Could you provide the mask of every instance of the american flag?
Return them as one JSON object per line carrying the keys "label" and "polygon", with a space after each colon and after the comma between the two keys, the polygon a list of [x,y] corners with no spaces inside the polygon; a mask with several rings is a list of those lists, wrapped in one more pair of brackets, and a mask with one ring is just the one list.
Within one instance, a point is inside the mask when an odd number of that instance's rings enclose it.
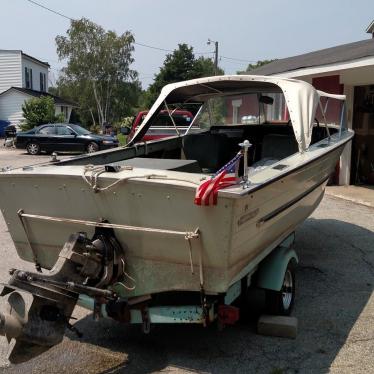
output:
{"label": "american flag", "polygon": [[243,154],[241,150],[237,155],[220,169],[209,179],[205,181],[197,188],[194,201],[195,205],[205,205],[207,206],[211,204],[216,205],[217,201],[218,190],[237,184],[240,180],[238,173],[239,163]]}

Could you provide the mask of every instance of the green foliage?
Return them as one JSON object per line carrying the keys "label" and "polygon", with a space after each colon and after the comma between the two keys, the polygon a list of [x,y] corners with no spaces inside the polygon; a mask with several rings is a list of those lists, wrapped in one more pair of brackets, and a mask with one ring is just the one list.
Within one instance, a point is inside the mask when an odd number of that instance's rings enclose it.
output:
{"label": "green foliage", "polygon": [[89,131],[93,132],[91,133],[99,134],[102,128],[99,124],[91,124],[90,128],[89,126]]}
{"label": "green foliage", "polygon": [[276,59],[272,59],[268,60],[260,60],[256,62],[258,63],[253,64],[249,64],[246,69],[245,71],[239,71],[238,74],[246,74],[250,72],[250,71],[265,65],[270,63],[274,61],[276,61]]}
{"label": "green foliage", "polygon": [[[213,76],[215,72],[214,61],[213,63],[212,59],[203,57],[199,57],[199,58],[195,60],[195,74],[196,74],[195,78]],[[217,75],[224,75],[224,70],[218,67],[217,71]]]}
{"label": "green foliage", "polygon": [[56,117],[55,115],[55,119],[54,122],[57,123],[64,123],[66,119],[65,120],[65,115],[63,113],[59,113]]}
{"label": "green foliage", "polygon": [[[159,73],[155,75],[154,83],[152,84],[144,95],[144,106],[148,108],[152,105],[160,93],[162,88],[167,84],[201,77],[214,75],[214,64],[211,59],[202,57],[196,59],[193,53],[193,48],[188,46],[187,44],[179,44],[178,49],[174,49],[173,53],[167,55],[163,65],[160,69]],[[224,74],[223,70],[219,69],[219,73]]]}
{"label": "green foliage", "polygon": [[55,115],[55,110],[54,99],[49,96],[42,96],[39,98],[32,98],[26,101],[22,106],[23,115],[24,119],[25,119],[21,125],[22,130],[25,131],[46,123],[63,122],[65,121],[65,119]]}
{"label": "green foliage", "polygon": [[117,133],[117,138],[121,146],[122,146],[126,145],[127,141],[127,136],[120,133],[118,135]]}
{"label": "green foliage", "polygon": [[67,66],[62,70],[62,74],[53,93],[71,99],[78,103],[80,107],[78,112],[81,122],[94,125],[116,120],[129,112],[137,103],[141,90],[140,84],[137,78],[137,73],[129,68],[133,60],[132,55],[134,38],[130,31],[118,35],[113,31],[106,31],[100,26],[84,18],[72,22],[66,36],[60,35],[56,37],[57,53],[61,60],[67,59]]}
{"label": "green foliage", "polygon": [[217,97],[219,98],[212,98],[208,100],[200,114],[198,121],[198,125],[202,128],[208,128],[212,125],[225,125],[225,120],[224,122],[226,111],[226,107],[224,98]]}

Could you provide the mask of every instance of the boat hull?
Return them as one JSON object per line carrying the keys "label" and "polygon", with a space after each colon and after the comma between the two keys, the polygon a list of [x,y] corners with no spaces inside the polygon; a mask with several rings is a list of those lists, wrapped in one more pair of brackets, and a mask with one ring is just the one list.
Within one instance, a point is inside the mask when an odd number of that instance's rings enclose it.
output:
{"label": "boat hull", "polygon": [[127,272],[133,280],[127,279],[129,288],[135,284],[135,290],[130,290],[124,287],[116,291],[122,296],[135,296],[170,291],[198,291],[203,280],[205,292],[211,294],[223,293],[244,273],[248,273],[316,209],[323,196],[328,177],[332,173],[344,147],[343,143],[301,167],[239,195],[220,193],[217,206],[197,206],[193,204],[195,188],[181,188],[171,185],[166,188],[164,184],[150,181],[130,181],[110,191],[99,193],[92,191],[80,176],[60,173],[51,173],[47,179],[45,175],[29,174],[24,172],[0,175],[1,208],[19,256],[24,260],[33,261],[33,250],[43,268],[52,268],[63,245],[72,232],[85,231],[89,236],[94,234],[94,228],[70,222],[60,222],[41,220],[26,220],[24,229],[17,213],[20,209],[27,213],[93,221],[104,219],[111,223],[169,230],[192,232],[199,228],[200,238],[187,240],[183,237],[157,232],[141,232],[114,229],[115,235],[126,250]]}

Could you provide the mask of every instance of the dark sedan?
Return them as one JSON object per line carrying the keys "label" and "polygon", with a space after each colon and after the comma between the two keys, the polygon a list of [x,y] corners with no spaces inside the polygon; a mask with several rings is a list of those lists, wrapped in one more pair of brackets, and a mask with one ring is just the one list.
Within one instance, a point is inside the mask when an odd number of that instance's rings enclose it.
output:
{"label": "dark sedan", "polygon": [[28,131],[16,133],[16,147],[26,149],[29,154],[34,155],[38,154],[43,151],[48,153],[55,152],[87,152],[89,153],[118,146],[118,141],[115,137],[104,135],[100,135],[94,134],[78,125],[57,123],[59,124],[47,124],[36,127]]}

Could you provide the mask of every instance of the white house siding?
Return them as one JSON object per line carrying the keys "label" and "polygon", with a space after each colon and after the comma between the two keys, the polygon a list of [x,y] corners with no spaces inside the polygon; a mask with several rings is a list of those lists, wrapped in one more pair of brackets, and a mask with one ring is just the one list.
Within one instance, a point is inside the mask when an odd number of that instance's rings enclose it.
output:
{"label": "white house siding", "polygon": [[70,117],[72,110],[72,106],[66,105],[56,104],[55,107],[55,112],[56,116],[60,115],[61,113],[64,114],[65,120],[64,122],[67,123],[69,122]]}
{"label": "white house siding", "polygon": [[12,86],[22,87],[22,82],[21,59],[21,51],[6,51],[0,50],[0,93],[5,91]]}
{"label": "white house siding", "polygon": [[40,91],[40,73],[44,73],[46,77],[46,85],[45,92],[48,92],[48,67],[42,64],[36,62],[24,55],[22,55],[22,70],[21,68],[22,76],[22,86],[19,87],[30,88],[32,87],[26,87],[25,71],[25,67],[33,69],[32,70],[32,82],[33,80],[32,89],[35,90]]}
{"label": "white house siding", "polygon": [[31,97],[15,90],[10,90],[10,91],[0,96],[0,120],[5,120],[9,121],[13,124],[19,124],[21,120],[23,120],[22,110],[22,106],[25,101]]}

